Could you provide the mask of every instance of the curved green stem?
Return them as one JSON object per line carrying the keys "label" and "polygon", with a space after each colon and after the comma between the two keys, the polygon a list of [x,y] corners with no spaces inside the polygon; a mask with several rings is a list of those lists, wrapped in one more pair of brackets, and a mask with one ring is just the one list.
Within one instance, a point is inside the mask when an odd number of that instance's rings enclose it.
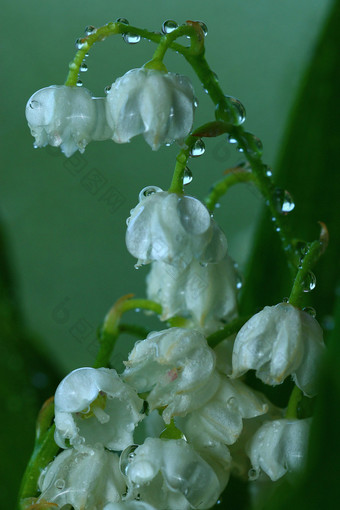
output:
{"label": "curved green stem", "polygon": [[[197,53],[204,43],[200,39],[199,32],[196,26],[185,25],[181,26],[169,34],[164,36],[153,32],[130,25],[117,22],[111,22],[98,28],[91,34],[81,40],[82,47],[77,52],[73,60],[69,65],[69,71],[65,83],[68,86],[76,86],[78,79],[80,67],[86,55],[95,42],[102,41],[111,35],[124,34],[131,34],[138,35],[143,38],[159,44],[153,59],[162,60],[166,51],[169,47],[173,50],[185,55]],[[173,41],[177,38],[183,35],[188,35],[191,40],[191,47],[186,47]]]}
{"label": "curved green stem", "polygon": [[238,317],[226,325],[223,329],[219,330],[212,334],[207,337],[207,341],[208,345],[212,348],[216,347],[221,341],[227,338],[231,335],[238,332],[241,328],[251,317],[251,314],[246,316]]}
{"label": "curved green stem", "polygon": [[301,307],[302,303],[303,296],[306,291],[306,280],[308,280],[308,275],[311,270],[319,258],[323,251],[323,245],[321,241],[317,240],[310,243],[305,254],[295,278],[293,286],[289,298],[289,303],[297,307]]}
{"label": "curved green stem", "polygon": [[207,207],[211,212],[213,212],[217,204],[222,196],[235,184],[254,181],[254,176],[251,171],[247,171],[241,167],[236,167],[230,169],[229,173],[224,178],[217,182],[213,185],[208,196],[204,200]]}
{"label": "curved green stem", "polygon": [[151,311],[160,316],[162,312],[162,307],[158,303],[145,299],[132,299],[132,294],[124,296],[118,300],[106,316],[99,338],[100,344],[100,348],[93,366],[95,368],[106,367],[108,364],[120,332],[119,323],[123,314],[128,311],[142,309]]}

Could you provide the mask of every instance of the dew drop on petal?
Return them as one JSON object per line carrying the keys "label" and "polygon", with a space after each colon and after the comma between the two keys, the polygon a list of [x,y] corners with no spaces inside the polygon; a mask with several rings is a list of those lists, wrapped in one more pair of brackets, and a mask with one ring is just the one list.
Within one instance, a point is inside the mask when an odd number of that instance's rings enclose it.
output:
{"label": "dew drop on petal", "polygon": [[125,33],[127,34],[123,34],[123,38],[126,43],[131,44],[135,44],[141,41],[141,36],[136,34],[130,33]]}
{"label": "dew drop on petal", "polygon": [[158,192],[161,192],[162,190],[162,189],[156,186],[148,186],[144,188],[143,188],[139,194],[139,201],[140,201]]}
{"label": "dew drop on petal", "polygon": [[104,89],[104,93],[107,94],[108,94],[111,89],[111,85],[107,85]]}
{"label": "dew drop on petal", "polygon": [[61,479],[57,479],[54,484],[54,485],[57,489],[62,490],[65,488],[65,480]]}
{"label": "dew drop on petal", "polygon": [[183,185],[187,185],[191,183],[193,179],[193,176],[191,171],[187,166],[184,171],[183,181]]}
{"label": "dew drop on petal", "polygon": [[119,467],[121,472],[123,475],[127,475],[129,466],[135,455],[135,451],[138,447],[140,445],[135,444],[128,446],[122,453],[119,462]]}
{"label": "dew drop on petal", "polygon": [[168,34],[172,32],[178,28],[178,25],[176,21],[169,19],[163,22],[161,30],[163,34]]}
{"label": "dew drop on petal", "polygon": [[305,278],[302,283],[302,287],[304,292],[310,292],[315,289],[316,285],[316,278],[313,272],[311,271],[310,271],[306,274]]}
{"label": "dew drop on petal", "polygon": [[196,109],[199,105],[199,101],[197,97],[194,97],[193,104]]}
{"label": "dew drop on petal", "polygon": [[254,468],[251,468],[248,472],[248,478],[251,482],[252,481],[256,480],[259,476],[259,470]]}
{"label": "dew drop on petal", "polygon": [[193,145],[190,150],[190,156],[193,157],[197,157],[203,155],[205,151],[205,144],[203,140],[202,139],[198,139]]}
{"label": "dew drop on petal", "polygon": [[302,310],[310,315],[315,318],[316,316],[316,310],[312,307],[304,307]]}

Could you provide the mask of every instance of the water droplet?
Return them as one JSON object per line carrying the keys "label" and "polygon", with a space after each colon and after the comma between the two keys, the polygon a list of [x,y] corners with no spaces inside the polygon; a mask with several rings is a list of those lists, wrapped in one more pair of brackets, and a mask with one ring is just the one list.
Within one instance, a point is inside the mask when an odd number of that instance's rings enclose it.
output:
{"label": "water droplet", "polygon": [[163,191],[162,189],[156,186],[148,186],[144,188],[143,188],[139,194],[139,201],[140,201],[156,193]]}
{"label": "water droplet", "polygon": [[282,300],[283,303],[289,303],[289,298],[288,297],[284,297]]}
{"label": "water droplet", "polygon": [[209,93],[208,89],[204,87],[204,86],[203,84],[203,89],[204,93],[208,94]]}
{"label": "water droplet", "polygon": [[218,201],[215,205],[215,208],[220,208],[221,206],[221,205]]}
{"label": "water droplet", "polygon": [[121,472],[123,475],[127,475],[129,467],[129,465],[135,456],[135,451],[138,447],[140,445],[135,444],[128,446],[122,453],[119,462],[119,467]]}
{"label": "water droplet", "polygon": [[83,83],[79,78],[76,83],[77,88],[78,87],[82,87],[83,85]]}
{"label": "water droplet", "polygon": [[251,468],[248,472],[248,478],[251,482],[252,481],[256,480],[259,476],[259,469]]}
{"label": "water droplet", "polygon": [[282,214],[286,215],[287,214],[293,210],[295,206],[295,204],[292,197],[288,191],[279,188],[275,188],[274,196],[276,204],[276,208],[279,213]]}
{"label": "water droplet", "polygon": [[[230,144],[234,144],[238,142],[237,141],[232,135],[229,135],[227,139],[227,140]],[[241,152],[244,150],[240,151]]]}
{"label": "water droplet", "polygon": [[85,28],[85,32],[86,36],[92,35],[91,34],[96,32],[97,28],[91,25],[90,25]]}
{"label": "water droplet", "polygon": [[207,37],[208,31],[207,25],[203,22],[201,21],[197,21],[197,22],[200,26],[201,27],[205,37],[206,35]]}
{"label": "water droplet", "polygon": [[61,479],[57,479],[54,484],[55,487],[60,490],[63,490],[65,486],[65,480]]}
{"label": "water droplet", "polygon": [[187,166],[184,171],[183,182],[183,184],[184,186],[190,184],[192,182],[193,178],[193,176],[191,171]]}
{"label": "water droplet", "polygon": [[108,94],[111,89],[112,86],[111,85],[107,85],[104,89],[104,93],[107,94]]}
{"label": "water droplet", "polygon": [[86,59],[89,55],[89,53],[85,53],[84,57],[86,57]]}
{"label": "water droplet", "polygon": [[232,96],[225,96],[225,100],[221,103],[219,103],[216,107],[215,113],[217,120],[222,120],[237,126],[242,125],[246,118],[246,111],[244,106],[239,100]]}
{"label": "water droplet", "polygon": [[79,68],[81,72],[85,72],[89,69],[88,68],[87,64],[86,64],[83,62],[80,67],[81,68]]}
{"label": "water droplet", "polygon": [[193,104],[196,109],[199,105],[199,101],[197,97],[194,97]]}
{"label": "water droplet", "polygon": [[251,154],[252,156],[256,156],[258,157],[262,155],[263,148],[261,140],[257,137],[251,133],[247,132],[245,132],[241,137],[241,141],[242,141],[246,149],[247,153]]}
{"label": "water droplet", "polygon": [[193,157],[197,157],[203,155],[205,151],[205,144],[203,140],[202,139],[198,139],[191,148],[190,151],[190,156]]}
{"label": "water droplet", "polygon": [[169,19],[163,22],[161,30],[163,34],[168,34],[172,32],[178,28],[178,25],[176,21]]}
{"label": "water droplet", "polygon": [[265,165],[264,166],[265,173],[267,177],[272,177],[273,173],[272,175],[272,170],[269,166]]}
{"label": "water droplet", "polygon": [[303,311],[307,313],[313,317],[315,318],[316,316],[316,310],[312,307],[305,307],[304,306]]}
{"label": "water droplet", "polygon": [[86,40],[82,39],[83,38],[79,38],[75,41],[75,45],[78,50],[83,49],[87,44]]}
{"label": "water droplet", "polygon": [[304,292],[309,292],[315,289],[316,285],[316,278],[313,272],[309,271],[306,276],[302,283],[302,287]]}
{"label": "water droplet", "polygon": [[126,43],[131,44],[135,44],[141,41],[141,36],[136,34],[130,33],[125,33],[127,34],[123,34],[123,38]]}
{"label": "water droplet", "polygon": [[117,23],[121,23],[124,24],[129,25],[129,21],[125,18],[121,17],[122,18],[117,18],[116,21]]}

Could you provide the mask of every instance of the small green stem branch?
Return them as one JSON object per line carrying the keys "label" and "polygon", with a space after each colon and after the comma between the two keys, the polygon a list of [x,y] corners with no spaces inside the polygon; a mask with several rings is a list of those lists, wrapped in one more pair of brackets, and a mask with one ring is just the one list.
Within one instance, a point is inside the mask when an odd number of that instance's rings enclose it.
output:
{"label": "small green stem branch", "polygon": [[207,341],[208,345],[212,348],[216,347],[219,343],[233,334],[238,332],[241,328],[251,317],[251,315],[246,315],[248,316],[239,317],[233,320],[222,329],[217,331],[209,336],[207,337]]}
{"label": "small green stem branch", "polygon": [[222,196],[234,185],[243,182],[249,182],[254,181],[254,175],[251,171],[247,171],[240,167],[236,167],[231,169],[225,177],[213,185],[209,194],[204,200],[207,207],[211,212],[213,212],[217,204]]}
{"label": "small green stem branch", "polygon": [[296,386],[295,385],[290,396],[285,416],[286,419],[297,419],[298,417],[298,407],[300,403],[303,396],[302,391]]}
{"label": "small green stem branch", "polygon": [[186,139],[184,148],[180,150],[180,151],[176,158],[176,163],[171,183],[168,192],[171,193],[183,194],[183,184],[184,174],[187,163],[190,156],[190,151],[193,145],[197,140],[196,136],[190,135]]}
{"label": "small green stem branch", "polygon": [[295,278],[291,293],[289,297],[289,303],[297,307],[301,307],[303,298],[304,292],[309,291],[306,288],[306,282],[308,279],[308,274],[311,270],[319,258],[323,251],[324,247],[321,241],[317,240],[310,243],[305,254],[297,273]]}
{"label": "small green stem branch", "polygon": [[[118,300],[106,316],[99,338],[100,344],[100,348],[94,364],[94,368],[106,367],[108,364],[120,332],[119,323],[122,316],[125,312],[132,310],[137,310],[139,309],[148,310],[160,316],[162,312],[162,307],[158,303],[145,299],[131,299],[133,295],[127,295]],[[136,330],[133,331],[136,335]]]}
{"label": "small green stem branch", "polygon": [[[69,71],[65,83],[68,86],[76,86],[78,79],[80,67],[86,55],[92,47],[94,43],[104,40],[111,35],[124,34],[131,34],[138,35],[143,38],[159,44],[154,56],[153,60],[162,61],[165,53],[169,46],[173,50],[183,54],[184,55],[197,53],[202,45],[198,28],[189,24],[181,26],[169,34],[165,35],[157,34],[148,30],[117,22],[111,22],[99,28],[94,32],[80,40],[81,47],[77,52],[73,60],[69,65]],[[183,35],[187,35],[191,38],[191,43],[190,47],[186,47],[180,44],[174,43],[175,39]],[[150,66],[148,62],[147,67]]]}

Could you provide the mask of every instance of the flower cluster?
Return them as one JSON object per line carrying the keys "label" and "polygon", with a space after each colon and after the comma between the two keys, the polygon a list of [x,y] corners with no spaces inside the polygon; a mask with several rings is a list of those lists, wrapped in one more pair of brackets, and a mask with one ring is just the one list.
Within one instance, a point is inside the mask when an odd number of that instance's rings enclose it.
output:
{"label": "flower cluster", "polygon": [[151,69],[142,68],[132,70],[114,82],[105,98],[93,98],[89,90],[82,87],[57,86],[53,85],[42,89],[33,94],[26,105],[26,117],[32,134],[35,138],[35,148],[50,145],[60,148],[68,158],[77,150],[84,152],[86,145],[92,140],[104,140],[111,139],[118,143],[127,143],[134,136],[142,134],[149,145],[156,151],[162,144],[169,144],[176,140],[181,143],[189,133],[193,124],[194,104],[194,96],[193,89],[188,78],[184,76]]}
{"label": "flower cluster", "polygon": [[[197,141],[197,133],[212,136],[228,132],[240,151],[247,153],[249,163],[260,158],[261,146],[257,138],[241,129],[245,114],[241,103],[229,96],[222,96],[214,74],[203,61],[205,24],[189,21],[177,33],[191,37],[191,47],[184,47],[184,53],[198,68],[204,63],[201,75],[209,74],[205,86],[215,102],[217,119],[191,134],[196,99],[189,78],[164,71],[162,56],[173,40],[165,35],[175,30],[172,20],[165,26],[156,57],[143,68],[131,70],[114,82],[104,98],[94,98],[86,88],[69,86],[50,86],[35,92],[26,105],[26,117],[37,147],[59,146],[68,158],[77,150],[83,152],[90,140],[108,140],[125,144],[140,133],[153,150],[176,141],[182,145],[170,190],[164,191],[156,186],[148,186],[140,192],[138,201],[127,220],[126,247],[136,261],[135,267],[151,265],[146,279],[147,309],[157,311],[165,329],[144,335],[126,356],[122,373],[110,367],[110,356],[119,332],[119,306],[113,308],[116,322],[110,330],[103,326],[100,351],[95,365],[103,368],[79,368],[66,376],[56,389],[54,442],[62,450],[47,467],[45,458],[38,484],[40,492],[32,509],[51,506],[64,510],[70,506],[75,510],[169,510],[210,509],[216,504],[232,475],[253,481],[253,485],[275,481],[290,473],[300,471],[305,462],[311,417],[299,418],[296,404],[292,413],[290,399],[287,409],[278,408],[262,393],[254,390],[245,374],[252,369],[264,385],[275,386],[292,377],[299,398],[313,397],[318,391],[318,366],[324,350],[322,330],[314,317],[296,306],[294,299],[266,307],[247,320],[238,315],[238,278],[235,265],[228,253],[226,236],[206,206],[199,200],[183,192],[185,165]],[[266,179],[253,179],[253,183],[267,182],[271,173],[266,169]],[[127,20],[123,19],[118,27],[125,34]],[[254,169],[249,168],[242,176],[249,176]],[[268,184],[266,199],[273,190]],[[106,25],[102,38],[109,32]]]}
{"label": "flower cluster", "polygon": [[[314,395],[317,363],[323,348],[321,329],[314,318],[286,303],[266,308],[251,318],[236,335],[227,339],[214,350],[209,347],[205,335],[212,322],[220,324],[237,313],[235,303],[236,286],[233,266],[226,252],[227,243],[224,235],[201,202],[191,196],[178,196],[153,187],[141,191],[139,204],[132,211],[128,223],[126,239],[128,248],[141,264],[152,263],[152,268],[148,280],[149,294],[165,306],[163,320],[180,313],[188,318],[187,328],[175,327],[150,333],[145,339],[136,343],[125,362],[125,370],[120,375],[113,369],[80,368],[69,374],[58,386],[55,396],[55,441],[63,450],[43,472],[39,481],[41,493],[38,501],[55,503],[60,508],[70,503],[74,509],[123,510],[170,510],[209,509],[215,504],[232,474],[253,479],[266,477],[275,481],[288,472],[300,470],[305,458],[310,419],[286,419],[282,409],[275,408],[264,395],[252,389],[239,378],[246,370],[255,369],[258,376],[268,385],[280,384],[289,374],[304,392]],[[194,300],[190,272],[196,272],[205,284],[200,290],[200,295]]]}

